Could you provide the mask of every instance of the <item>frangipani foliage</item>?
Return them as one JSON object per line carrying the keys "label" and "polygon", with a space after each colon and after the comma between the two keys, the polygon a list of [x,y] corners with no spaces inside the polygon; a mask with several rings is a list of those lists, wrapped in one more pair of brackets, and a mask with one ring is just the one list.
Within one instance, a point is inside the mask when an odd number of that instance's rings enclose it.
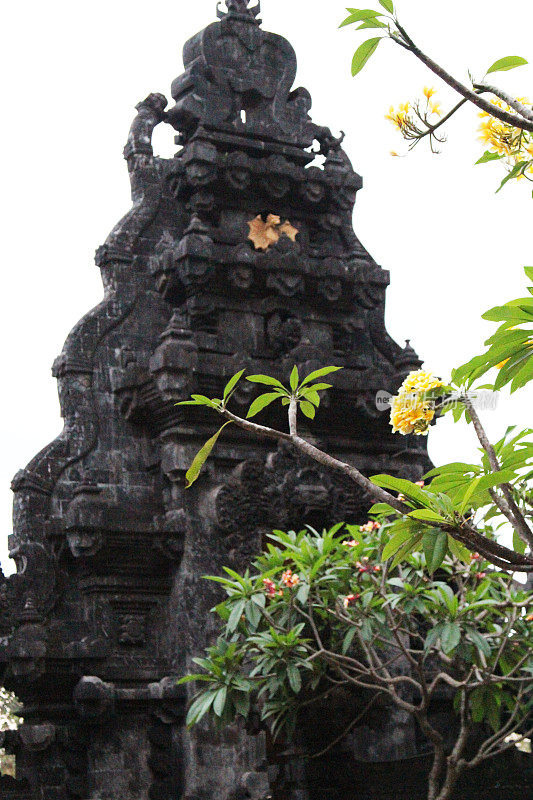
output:
{"label": "frangipani foliage", "polygon": [[[207,578],[220,584],[226,597],[214,610],[221,621],[221,636],[202,658],[194,659],[199,671],[180,682],[197,681],[198,691],[188,711],[187,725],[193,725],[209,714],[221,726],[256,710],[275,736],[291,736],[307,707],[328,697],[334,712],[335,702],[346,707],[348,694],[368,696],[364,710],[358,709],[344,733],[365,722],[367,712],[377,701],[391,703],[412,715],[434,748],[435,768],[428,798],[446,800],[461,772],[529,738],[533,720],[533,596],[506,576],[496,572],[476,553],[467,562],[446,555],[433,578],[435,548],[426,542],[400,564],[392,560],[390,525],[371,522],[361,527],[338,525],[327,531],[274,532],[266,549],[243,575],[226,568],[225,575]],[[445,689],[459,718],[452,746],[432,724],[431,701]],[[477,731],[476,746],[472,750],[472,732]]]}
{"label": "frangipani foliage", "polygon": [[[511,55],[498,59],[488,67],[481,78],[475,79],[469,72],[470,86],[463,85],[422,51],[399,21],[397,11],[392,0],[379,0],[379,9],[347,8],[348,15],[339,27],[373,32],[371,37],[362,42],[355,52],[352,61],[352,76],[358,75],[384,40],[388,40],[408,51],[463,98],[447,112],[443,113],[440,103],[432,98],[437,93],[433,87],[424,87],[424,99],[401,103],[397,109],[393,105],[386,116],[409,144],[410,150],[427,136],[433,153],[438,152],[437,145],[446,141],[440,130],[460,108],[469,103],[478,107],[481,120],[479,128],[480,139],[488,148],[476,164],[498,161],[504,164],[507,172],[499,187],[498,192],[510,179],[526,179],[533,182],[533,108],[530,100],[511,96],[489,82],[492,74],[507,71],[529,64],[522,56]],[[489,101],[485,95],[492,95]]]}
{"label": "frangipani foliage", "polygon": [[[523,387],[533,379],[533,285],[527,287],[530,296],[517,299],[489,310],[482,316],[485,320],[501,323],[497,330],[485,343],[488,348],[484,354],[477,356],[453,372],[452,377],[455,383],[471,388],[475,382],[493,368],[498,368],[498,375],[493,385],[494,390],[498,390],[510,384],[511,393]],[[533,282],[533,267],[525,267],[524,271],[529,281]]]}

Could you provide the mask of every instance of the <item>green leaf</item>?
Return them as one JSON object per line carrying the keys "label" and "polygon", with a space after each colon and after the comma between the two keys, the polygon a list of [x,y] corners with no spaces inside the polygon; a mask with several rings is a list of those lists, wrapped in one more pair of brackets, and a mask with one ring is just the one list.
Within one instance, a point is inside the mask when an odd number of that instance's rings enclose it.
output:
{"label": "green leaf", "polygon": [[526,385],[529,381],[533,379],[533,350],[531,354],[527,359],[525,363],[521,365],[511,384],[511,393],[514,393],[518,389]]}
{"label": "green leaf", "polygon": [[481,472],[481,470],[478,466],[461,462],[455,462],[447,465],[435,468],[425,474],[424,479],[425,479],[439,475],[443,475],[449,473],[459,473],[463,474],[466,472]]}
{"label": "green leaf", "polygon": [[356,627],[354,626],[349,629],[344,638],[341,650],[342,654],[345,655],[347,654],[352,644],[354,637],[356,633]]}
{"label": "green leaf", "polygon": [[494,72],[502,71],[506,71],[523,65],[527,65],[528,61],[522,57],[514,56],[509,56],[498,60],[488,69],[486,75],[490,74]]}
{"label": "green leaf", "polygon": [[187,405],[192,405],[207,406],[213,408],[218,409],[217,403],[209,398],[201,395],[192,395],[192,400],[184,401],[179,402],[174,405],[178,406]]}
{"label": "green leaf", "polygon": [[378,28],[388,28],[387,24],[377,19],[373,19],[371,20],[367,20],[357,27],[357,30],[373,28],[373,29]]}
{"label": "green leaf", "polygon": [[302,387],[306,385],[310,382],[327,375],[343,369],[343,367],[331,366],[329,367],[325,367],[311,373],[302,381],[301,385]]}
{"label": "green leaf", "polygon": [[391,14],[394,14],[394,6],[392,0],[379,0],[380,5],[387,11]]}
{"label": "green leaf", "polygon": [[237,713],[246,719],[248,717],[250,709],[250,693],[238,692],[233,694],[233,701]]}
{"label": "green leaf", "polygon": [[225,686],[218,690],[213,702],[213,710],[216,716],[222,717],[226,703],[227,695],[227,687]]}
{"label": "green leaf", "polygon": [[266,375],[259,374],[255,375],[247,376],[246,380],[253,383],[262,384],[272,386],[276,386],[285,389],[283,385],[280,381],[276,379]]}
{"label": "green leaf", "polygon": [[429,502],[428,493],[413,483],[404,479],[397,478],[384,474],[370,477],[371,482],[380,487],[390,490],[396,491],[403,494],[407,497],[414,500],[424,507],[429,507]]}
{"label": "green leaf", "polygon": [[237,601],[233,608],[227,623],[227,629],[229,633],[233,633],[238,626],[242,616],[245,606],[246,602],[243,598],[242,600]]}
{"label": "green leaf", "polygon": [[368,40],[361,45],[355,53],[353,57],[351,71],[352,77],[358,74],[364,67],[377,48],[381,40],[381,37],[376,37]]}
{"label": "green leaf", "polygon": [[318,408],[320,404],[320,398],[319,393],[310,389],[303,389],[301,392],[301,396],[302,396],[311,403]]}
{"label": "green leaf", "polygon": [[314,405],[310,402],[306,401],[301,401],[299,404],[302,412],[305,416],[311,419],[314,419],[316,414],[316,409]]}
{"label": "green leaf", "polygon": [[435,627],[428,631],[425,641],[424,646],[425,651],[427,651],[436,644],[441,634],[444,623],[440,623]]}
{"label": "green leaf", "polygon": [[422,532],[412,535],[409,540],[399,549],[391,565],[391,569],[393,569],[409,554],[415,550],[422,538],[423,534]]}
{"label": "green leaf", "polygon": [[443,651],[447,656],[456,648],[460,641],[461,637],[461,628],[456,623],[450,622],[446,622],[443,626],[441,634],[441,643]]}
{"label": "green leaf", "polygon": [[477,648],[477,649],[487,657],[491,656],[491,649],[490,645],[476,629],[468,626],[467,631],[467,636],[470,640]]}
{"label": "green leaf", "polygon": [[503,157],[503,155],[493,152],[489,151],[485,151],[483,155],[479,160],[475,162],[475,165],[481,164],[496,160],[501,160]]}
{"label": "green leaf", "polygon": [[200,721],[205,714],[207,713],[213,702],[216,695],[216,691],[210,691],[200,695],[192,704],[187,715],[186,722],[187,727],[190,727]]}
{"label": "green leaf", "polygon": [[427,568],[431,575],[442,563],[447,552],[448,546],[448,535],[443,531],[437,532],[429,531],[424,534],[422,541],[425,556]]}
{"label": "green leaf", "polygon": [[532,281],[533,281],[533,266],[525,266],[524,269],[524,271],[527,277]]}
{"label": "green leaf", "polygon": [[516,531],[513,531],[513,549],[520,554],[524,555],[527,546],[525,542]]}
{"label": "green leaf", "polygon": [[445,522],[444,518],[439,514],[429,509],[417,509],[409,513],[409,516],[416,519],[428,522]]}
{"label": "green leaf", "polygon": [[202,468],[217,442],[219,437],[226,426],[231,425],[231,421],[224,424],[214,436],[206,442],[206,443],[197,454],[193,461],[191,466],[186,474],[186,482],[185,487],[186,489],[190,488],[200,475]]}
{"label": "green leaf", "polygon": [[244,369],[239,372],[233,376],[227,384],[224,390],[223,396],[224,402],[228,399],[232,391],[235,387],[243,375],[245,371]]}
{"label": "green leaf", "polygon": [[393,514],[397,514],[396,510],[391,506],[385,503],[375,503],[369,510],[369,515]]}
{"label": "green leaf", "polygon": [[499,193],[506,183],[520,175],[523,169],[530,162],[526,161],[519,161],[502,181],[499,188],[497,189],[496,193]]}
{"label": "green leaf", "polygon": [[463,562],[468,564],[470,561],[470,551],[466,547],[456,540],[450,535],[448,535],[448,547],[453,556],[459,560]]}
{"label": "green leaf", "polygon": [[269,405],[275,401],[280,399],[280,395],[276,392],[268,393],[261,395],[255,400],[254,400],[249,409],[247,414],[247,418],[251,418],[255,416],[262,410]]}
{"label": "green leaf", "polygon": [[381,12],[374,11],[369,9],[347,9],[350,13],[348,17],[341,23],[339,27],[341,28],[359,21],[364,20],[371,19],[378,16],[382,16]]}
{"label": "green leaf", "polygon": [[394,533],[383,549],[382,558],[385,561],[395,555],[405,542],[413,537],[413,531],[414,525],[409,525],[404,527],[400,530]]}
{"label": "green leaf", "polygon": [[287,668],[287,673],[290,685],[294,693],[297,694],[300,692],[302,685],[302,681],[300,673],[297,667],[293,664],[289,664]]}
{"label": "green leaf", "polygon": [[295,392],[298,387],[299,379],[299,375],[297,366],[295,365],[291,373],[290,378],[290,386],[293,392]]}

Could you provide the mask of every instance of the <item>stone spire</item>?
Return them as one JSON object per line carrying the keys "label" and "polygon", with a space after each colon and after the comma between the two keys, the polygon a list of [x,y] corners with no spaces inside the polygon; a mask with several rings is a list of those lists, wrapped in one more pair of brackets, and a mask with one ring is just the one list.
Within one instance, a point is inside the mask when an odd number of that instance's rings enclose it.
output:
{"label": "stone spire", "polygon": [[229,16],[243,20],[252,21],[259,25],[260,21],[257,18],[261,10],[260,0],[257,0],[257,4],[250,8],[250,0],[225,0],[227,9],[227,11],[223,11],[221,8],[221,0],[217,4],[217,15],[219,19]]}

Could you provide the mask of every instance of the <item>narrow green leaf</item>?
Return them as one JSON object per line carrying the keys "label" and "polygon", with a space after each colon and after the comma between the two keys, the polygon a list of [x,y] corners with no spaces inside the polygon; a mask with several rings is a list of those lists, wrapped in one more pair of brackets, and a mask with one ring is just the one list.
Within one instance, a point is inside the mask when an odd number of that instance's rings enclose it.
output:
{"label": "narrow green leaf", "polygon": [[294,693],[297,694],[300,692],[302,685],[302,681],[301,677],[300,672],[297,667],[293,664],[289,664],[287,668],[287,674],[289,679],[289,683]]}
{"label": "narrow green leaf", "polygon": [[417,509],[409,513],[409,516],[415,519],[430,522],[445,522],[444,518],[439,514],[429,509]]}
{"label": "narrow green leaf", "polygon": [[226,702],[227,694],[227,687],[225,686],[218,690],[213,702],[213,710],[216,716],[222,717],[224,710]]}
{"label": "narrow green leaf", "polygon": [[266,375],[259,374],[255,375],[247,376],[246,380],[250,382],[272,386],[276,386],[284,389],[285,388],[281,382],[276,379]]}
{"label": "narrow green leaf", "polygon": [[306,401],[301,401],[299,404],[302,412],[305,416],[311,419],[314,419],[316,414],[316,409],[314,405],[310,402]]}
{"label": "narrow green leaf", "polygon": [[209,692],[201,694],[192,704],[187,715],[186,722],[187,727],[190,727],[200,721],[208,711],[216,695],[216,691],[209,691]]}
{"label": "narrow green leaf", "polygon": [[297,366],[295,365],[291,373],[290,378],[290,386],[293,392],[295,392],[298,387],[299,379],[299,375]]}
{"label": "narrow green leaf", "polygon": [[479,160],[475,162],[475,165],[481,164],[489,162],[496,160],[500,160],[504,157],[501,154],[489,151],[485,151],[483,155]]}
{"label": "narrow green leaf", "polygon": [[448,655],[456,648],[460,641],[461,637],[461,629],[456,623],[450,622],[444,624],[441,634],[441,642],[442,648],[445,654]]}
{"label": "narrow green leaf", "polygon": [[527,546],[525,542],[516,531],[513,531],[513,549],[522,555],[524,555]]}
{"label": "narrow green leaf", "polygon": [[413,499],[425,507],[430,507],[428,493],[413,483],[404,479],[397,478],[384,474],[370,477],[371,482],[380,487],[390,490],[396,491],[403,494],[407,497]]}
{"label": "narrow green leaf", "polygon": [[341,28],[359,21],[370,19],[378,16],[382,16],[381,12],[374,11],[369,9],[347,9],[350,13],[348,17],[341,23],[339,27]]}
{"label": "narrow green leaf", "polygon": [[521,161],[516,164],[508,174],[502,181],[499,187],[495,193],[499,193],[506,183],[520,175],[523,169],[530,162],[526,161]]}
{"label": "narrow green leaf", "polygon": [[470,561],[470,551],[466,547],[456,540],[450,535],[448,535],[448,547],[453,556],[459,560],[463,562],[468,564]]}
{"label": "narrow green leaf", "polygon": [[320,404],[320,397],[318,393],[310,389],[303,389],[300,393],[303,397],[311,403],[318,408]]}
{"label": "narrow green leaf", "polygon": [[245,608],[246,601],[244,599],[237,601],[233,608],[227,623],[227,629],[229,633],[233,633],[238,626]]}
{"label": "narrow green leaf", "polygon": [[194,459],[191,466],[186,474],[186,481],[185,488],[189,489],[199,476],[203,466],[211,453],[222,432],[231,422],[226,422],[212,438],[208,440],[204,446],[200,450]]}
{"label": "narrow green leaf", "polygon": [[412,526],[399,531],[392,536],[383,549],[382,558],[385,561],[394,556],[407,541],[413,537],[413,531]]}
{"label": "narrow green leaf", "polygon": [[381,40],[381,37],[376,37],[368,40],[361,45],[355,53],[353,57],[351,71],[352,77],[358,74],[364,67],[377,48]]}
{"label": "narrow green leaf", "polygon": [[328,367],[322,368],[311,373],[302,381],[301,385],[302,387],[306,385],[310,382],[327,375],[343,369],[343,367],[330,366]]}
{"label": "narrow green leaf", "polygon": [[392,1],[393,0],[379,0],[380,5],[387,11],[391,14],[394,14],[394,5]]}
{"label": "narrow green leaf", "polygon": [[414,551],[420,542],[423,536],[422,532],[412,536],[400,549],[397,553],[391,565],[391,569],[393,569],[409,554]]}
{"label": "narrow green leaf", "polygon": [[439,568],[442,563],[447,552],[448,546],[448,539],[447,534],[443,531],[437,532],[433,531],[429,531],[424,534],[422,541],[424,553],[426,558],[426,563],[428,571],[432,574]]}
{"label": "narrow green leaf", "polygon": [[369,515],[392,514],[397,514],[396,510],[389,505],[385,503],[375,503],[369,510]]}
{"label": "narrow green leaf", "polygon": [[377,19],[373,19],[371,20],[367,20],[365,21],[357,27],[357,30],[374,28],[387,28],[387,24]]}
{"label": "narrow green leaf", "polygon": [[477,648],[477,649],[487,657],[491,656],[491,649],[490,645],[476,629],[468,626],[467,631],[467,636],[470,640]]}
{"label": "narrow green leaf", "polygon": [[486,75],[490,74],[494,72],[502,71],[506,71],[523,65],[527,65],[528,61],[522,57],[514,56],[509,56],[498,60],[488,69]]}
{"label": "narrow green leaf", "polygon": [[262,410],[269,405],[275,401],[280,399],[280,395],[276,392],[272,392],[261,395],[255,400],[254,400],[249,409],[247,414],[247,418],[251,418],[255,416]]}
{"label": "narrow green leaf", "polygon": [[224,390],[223,396],[224,402],[228,399],[232,391],[235,387],[243,375],[245,371],[244,369],[239,372],[233,376],[227,384]]}
{"label": "narrow green leaf", "polygon": [[481,470],[478,466],[462,462],[455,462],[439,467],[433,469],[424,475],[424,479],[425,479],[439,475],[443,475],[449,473],[458,473],[463,474],[469,472],[479,473]]}

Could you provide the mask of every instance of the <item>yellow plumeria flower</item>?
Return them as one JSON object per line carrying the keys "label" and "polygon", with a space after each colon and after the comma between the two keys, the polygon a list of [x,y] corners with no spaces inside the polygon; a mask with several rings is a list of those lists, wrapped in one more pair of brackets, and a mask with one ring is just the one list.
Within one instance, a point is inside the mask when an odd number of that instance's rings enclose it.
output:
{"label": "yellow plumeria flower", "polygon": [[443,382],[430,373],[423,370],[419,370],[410,373],[404,381],[400,388],[397,396],[391,400],[391,422],[393,433],[398,432],[403,435],[413,434],[418,435],[427,435],[429,426],[435,415],[435,402],[428,400],[424,397],[425,392],[444,386]]}
{"label": "yellow plumeria flower", "polygon": [[441,104],[438,102],[434,102],[436,103],[430,103],[430,107],[431,113],[441,116],[442,114],[441,108]]}
{"label": "yellow plumeria flower", "polygon": [[423,92],[425,96],[429,101],[433,95],[436,94],[436,90],[434,88],[430,87],[424,87]]}

